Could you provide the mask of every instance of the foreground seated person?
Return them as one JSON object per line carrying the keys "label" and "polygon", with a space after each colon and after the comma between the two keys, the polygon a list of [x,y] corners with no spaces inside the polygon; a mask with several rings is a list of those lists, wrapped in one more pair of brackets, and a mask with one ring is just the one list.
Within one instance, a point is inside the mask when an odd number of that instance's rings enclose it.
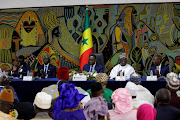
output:
{"label": "foreground seated person", "polygon": [[127,76],[125,77],[130,78],[130,73],[131,75],[134,71],[135,72],[134,68],[128,64],[127,63],[127,57],[126,53],[122,53],[119,57],[120,64],[116,65],[111,71],[110,75],[110,79],[116,78],[118,76]]}
{"label": "foreground seated person", "polygon": [[[51,85],[42,89],[42,92],[45,92],[51,95],[53,100],[54,98],[55,100],[58,96],[59,97],[58,87],[59,89],[60,87],[63,83],[69,83],[68,78],[69,80],[69,69],[66,67],[59,67],[57,71],[57,73],[58,71],[57,76],[59,80],[56,84]],[[81,95],[82,94],[87,95],[82,99],[81,103],[82,101],[83,106],[85,106],[85,105],[90,99],[90,97],[88,93],[80,87],[75,87],[78,91]],[[54,100],[53,101],[52,105],[54,102]]]}
{"label": "foreground seated person", "polygon": [[[0,93],[2,89],[6,87],[4,86],[10,86],[9,83],[10,83],[10,79],[6,76],[3,76],[3,74],[0,74]],[[19,101],[18,97],[15,91],[14,95],[15,93],[15,98],[18,102]],[[2,76],[1,77],[1,75],[2,75]]]}
{"label": "foreground seated person", "polygon": [[156,120],[156,112],[157,114],[156,109],[154,109],[151,105],[147,104],[143,104],[138,108],[137,113],[137,120]]}
{"label": "foreground seated person", "polygon": [[56,100],[55,103],[53,111],[53,120],[85,120],[85,115],[84,117],[83,109],[82,105],[80,101],[85,97],[85,95],[79,94],[77,89],[75,89],[75,85],[71,83],[67,84],[68,83],[63,83],[59,89],[60,95]]}
{"label": "foreground seated person", "polygon": [[130,75],[130,81],[136,84],[137,89],[138,91],[137,90],[136,100],[141,100],[146,101],[152,105],[154,104],[154,97],[149,90],[141,85],[141,75],[138,74],[138,73],[134,73]]}
{"label": "foreground seated person", "polygon": [[131,105],[132,99],[132,98],[128,91],[124,88],[120,88],[118,89],[117,89],[113,92],[112,97],[113,102],[115,105],[115,106],[114,110],[109,110],[109,114],[110,120],[136,120],[136,118],[137,110],[133,110],[133,106]]}
{"label": "foreground seated person", "polygon": [[180,93],[179,87],[180,89],[180,83],[176,73],[170,72],[172,73],[168,73],[166,79],[166,88],[170,91],[171,95],[171,100],[169,105],[177,108],[180,109],[180,94],[179,96],[178,91]]}
{"label": "foreground seated person", "polygon": [[44,54],[43,59],[44,64],[38,67],[38,76],[39,76],[44,79],[45,78],[56,78],[56,67],[54,65],[50,64],[50,59],[49,55],[45,55]]}
{"label": "foreground seated person", "polygon": [[38,92],[36,95],[34,102],[34,107],[36,114],[36,116],[31,120],[38,120],[43,119],[48,120],[52,120],[52,119],[49,115],[49,110],[51,106],[51,102],[52,98],[51,96],[44,92]]}
{"label": "foreground seated person", "polygon": [[138,93],[138,89],[137,85],[132,82],[127,82],[126,86],[125,87],[129,92],[132,97],[132,104],[135,108],[139,108],[139,106],[141,106],[143,104],[149,104],[154,107],[152,103],[151,105],[150,103],[146,101],[141,99],[137,99]]}
{"label": "foreground seated person", "polygon": [[86,118],[86,120],[105,120],[106,116],[107,116],[108,110],[107,101],[103,98],[101,97],[103,96],[98,96],[100,97],[95,97],[90,100],[85,106],[84,110],[84,114]]}
{"label": "foreground seated person", "polygon": [[15,62],[13,67],[11,71],[10,69],[10,72],[7,74],[10,76],[21,78],[23,78],[23,76],[27,76],[27,71],[30,71],[30,65],[24,61],[24,56],[20,55],[18,58],[17,62]]}
{"label": "foreground seated person", "polygon": [[[108,82],[109,78],[106,73],[98,73],[95,78],[97,80],[95,81],[101,83],[103,90],[103,99],[104,97],[107,101],[108,102],[112,102],[111,97],[111,96],[113,92],[113,91],[107,88],[106,87],[106,86]],[[89,90],[86,91],[89,93],[89,94],[92,99],[91,90],[90,88]],[[91,88],[93,89],[92,86]]]}
{"label": "foreground seated person", "polygon": [[14,97],[13,96],[13,91],[10,89],[3,89],[0,94],[0,120],[16,120],[11,116],[9,114],[9,110],[13,108]]}
{"label": "foreground seated person", "polygon": [[96,62],[96,56],[94,55],[90,55],[89,58],[89,63],[84,65],[83,70],[88,71],[86,72],[91,72],[91,74],[94,70],[98,72],[96,73],[104,73],[104,69],[103,66]]}
{"label": "foreground seated person", "polygon": [[156,109],[157,111],[156,120],[179,120],[180,118],[180,109],[174,108],[176,107],[169,106],[169,105],[171,98],[171,92],[170,94],[169,90],[163,88],[159,90],[158,90],[156,94],[155,101],[157,105]]}
{"label": "foreground seated person", "polygon": [[150,69],[151,70],[153,71],[153,75],[157,75],[157,77],[163,76],[166,77],[166,76],[169,72],[169,67],[163,64],[161,64],[162,59],[161,55],[156,55],[153,60],[153,64]]}

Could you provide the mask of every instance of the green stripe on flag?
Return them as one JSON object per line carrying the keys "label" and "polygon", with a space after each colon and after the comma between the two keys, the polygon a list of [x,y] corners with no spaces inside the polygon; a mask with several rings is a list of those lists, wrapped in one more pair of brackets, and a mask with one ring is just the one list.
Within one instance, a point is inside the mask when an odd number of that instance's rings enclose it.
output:
{"label": "green stripe on flag", "polygon": [[86,10],[85,22],[85,26],[84,31],[90,27],[89,24],[89,19],[88,10]]}

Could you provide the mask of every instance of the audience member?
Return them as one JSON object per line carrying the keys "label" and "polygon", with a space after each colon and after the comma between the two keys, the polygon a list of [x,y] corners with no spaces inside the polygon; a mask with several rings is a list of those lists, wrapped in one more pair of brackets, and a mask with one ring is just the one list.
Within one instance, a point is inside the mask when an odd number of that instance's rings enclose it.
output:
{"label": "audience member", "polygon": [[75,89],[75,85],[71,83],[67,84],[68,83],[64,83],[60,86],[59,90],[60,94],[60,96],[56,99],[53,111],[53,119],[56,120],[66,120],[64,119],[71,120],[85,120],[85,115],[84,117],[83,109],[82,105],[80,101],[85,97],[85,95],[79,94],[77,89]]}
{"label": "audience member", "polygon": [[45,55],[44,54],[43,59],[44,64],[38,67],[38,76],[39,76],[44,79],[45,78],[56,78],[56,67],[54,65],[50,64],[50,56],[49,55]]}
{"label": "audience member", "polygon": [[154,97],[149,90],[141,85],[141,75],[138,74],[138,73],[134,73],[130,75],[130,81],[134,83],[135,83],[138,90],[136,98],[137,100],[141,100],[146,101],[152,105],[154,104]]}
{"label": "audience member", "polygon": [[131,75],[134,71],[135,72],[134,68],[128,64],[127,63],[127,57],[126,53],[122,53],[119,57],[119,59],[120,63],[114,67],[111,71],[110,76],[111,79],[116,78],[118,76],[127,76],[125,77],[130,78],[130,73]]}
{"label": "audience member", "polygon": [[51,96],[44,92],[38,92],[36,95],[34,102],[34,106],[36,114],[36,116],[31,120],[38,120],[42,119],[51,120],[53,119],[49,116],[49,110],[51,106],[51,102],[52,98]]}
{"label": "audience member", "polygon": [[[11,86],[9,85],[10,81],[9,77],[5,76],[4,77],[2,73],[1,75],[3,76],[0,76],[0,93],[2,89],[6,86]],[[15,98],[18,102],[19,101],[18,97],[16,93],[17,92],[14,92],[15,96]]]}
{"label": "audience member", "polygon": [[[13,110],[17,111],[18,115],[17,114],[17,119],[21,119],[26,120],[32,119],[35,115],[33,104],[29,102],[18,102],[20,101],[16,99],[16,96],[14,99],[13,106]],[[3,88],[10,89],[13,91],[13,97],[17,95],[14,93],[16,93],[13,87],[8,85]]]}
{"label": "audience member", "polygon": [[[51,85],[48,87],[43,88],[42,91],[43,92],[45,92],[51,95],[53,99],[52,102],[53,105],[55,100],[58,96],[59,98],[59,94],[58,89],[63,83],[70,83],[68,82],[69,76],[69,69],[66,67],[61,67],[57,69],[59,70],[58,71],[57,76],[59,80],[57,83],[58,84],[52,85]],[[75,87],[78,91],[81,95],[82,94],[87,95],[82,99],[81,103],[83,104],[84,107],[85,105],[90,99],[90,97],[88,93],[80,87]]]}
{"label": "audience member", "polygon": [[132,97],[132,104],[135,108],[139,108],[139,106],[141,106],[143,104],[149,104],[153,106],[153,104],[150,104],[150,103],[146,101],[141,99],[137,99],[138,93],[138,89],[136,84],[132,82],[127,82],[127,83],[125,87],[129,92]]}
{"label": "audience member", "polygon": [[154,109],[151,105],[147,104],[143,104],[138,108],[137,113],[137,120],[156,120],[156,109]]}
{"label": "audience member", "polygon": [[171,98],[171,92],[170,94],[169,90],[163,88],[159,90],[158,90],[155,97],[155,102],[156,102],[158,106],[156,108],[157,111],[156,120],[176,120],[180,119],[180,109],[175,108],[171,106],[169,106],[169,105]]}
{"label": "audience member", "polygon": [[23,76],[27,76],[27,71],[30,71],[30,65],[23,60],[25,59],[23,55],[20,55],[18,58],[17,62],[15,62],[13,67],[12,70],[7,74],[10,76],[16,77],[23,78]]}
{"label": "audience member", "polygon": [[13,108],[14,97],[13,96],[13,91],[10,89],[3,89],[0,94],[0,120],[14,120],[14,118],[13,117],[9,115],[9,110]]}
{"label": "audience member", "polygon": [[155,55],[155,56],[153,60],[153,64],[150,69],[151,70],[153,71],[153,75],[157,75],[157,77],[164,76],[165,77],[169,72],[169,66],[167,66],[161,63],[162,61],[162,56],[160,55]]}
{"label": "audience member", "polygon": [[98,72],[96,73],[104,73],[104,67],[100,64],[96,62],[96,56],[94,55],[90,55],[89,58],[89,63],[84,65],[83,67],[83,71],[84,70],[88,72],[91,72],[91,74],[94,70]]}
{"label": "audience member", "polygon": [[106,116],[107,116],[108,110],[107,101],[103,98],[101,97],[103,96],[98,96],[100,97],[95,97],[90,100],[85,106],[84,110],[84,114],[86,118],[86,120],[105,120]]}
{"label": "audience member", "polygon": [[132,102],[132,98],[129,92],[124,88],[119,88],[115,90],[112,95],[112,100],[114,101],[112,101],[115,105],[115,106],[114,110],[109,110],[109,114],[110,120],[136,120],[136,118],[137,110],[133,110],[133,107],[131,103]]}
{"label": "audience member", "polygon": [[[109,78],[106,73],[98,73],[95,78],[97,80],[95,81],[101,83],[103,90],[103,99],[104,97],[107,101],[108,102],[112,102],[111,97],[111,96],[113,92],[113,91],[107,88],[106,87],[106,86],[108,82]],[[91,90],[90,88],[89,90],[86,91],[89,93],[89,94],[92,99]]]}
{"label": "audience member", "polygon": [[171,100],[169,105],[177,108],[180,109],[180,96],[178,96],[178,92],[180,92],[179,90],[180,86],[180,84],[179,79],[178,79],[176,74],[171,72],[172,73],[168,73],[166,79],[166,87],[171,93]]}

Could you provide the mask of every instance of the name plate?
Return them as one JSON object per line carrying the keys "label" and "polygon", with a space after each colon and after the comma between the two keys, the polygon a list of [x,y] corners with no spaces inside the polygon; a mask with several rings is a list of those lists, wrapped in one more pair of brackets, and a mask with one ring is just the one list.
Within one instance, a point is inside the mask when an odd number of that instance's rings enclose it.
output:
{"label": "name plate", "polygon": [[117,76],[115,79],[115,81],[126,81],[126,76]]}
{"label": "name plate", "polygon": [[157,81],[157,76],[147,76],[146,82],[147,81]]}
{"label": "name plate", "polygon": [[72,81],[86,81],[87,80],[87,76],[83,75],[73,75]]}
{"label": "name plate", "polygon": [[23,76],[23,81],[32,81],[33,79],[33,77],[31,76]]}

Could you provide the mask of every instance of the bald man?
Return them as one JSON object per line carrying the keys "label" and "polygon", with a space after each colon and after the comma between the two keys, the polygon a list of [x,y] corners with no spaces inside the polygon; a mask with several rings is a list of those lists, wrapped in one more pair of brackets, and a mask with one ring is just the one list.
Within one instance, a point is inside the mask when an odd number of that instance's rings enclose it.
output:
{"label": "bald man", "polygon": [[50,64],[50,59],[49,55],[45,55],[44,54],[43,59],[44,64],[38,67],[38,76],[40,76],[42,78],[56,78],[56,67],[54,65]]}

